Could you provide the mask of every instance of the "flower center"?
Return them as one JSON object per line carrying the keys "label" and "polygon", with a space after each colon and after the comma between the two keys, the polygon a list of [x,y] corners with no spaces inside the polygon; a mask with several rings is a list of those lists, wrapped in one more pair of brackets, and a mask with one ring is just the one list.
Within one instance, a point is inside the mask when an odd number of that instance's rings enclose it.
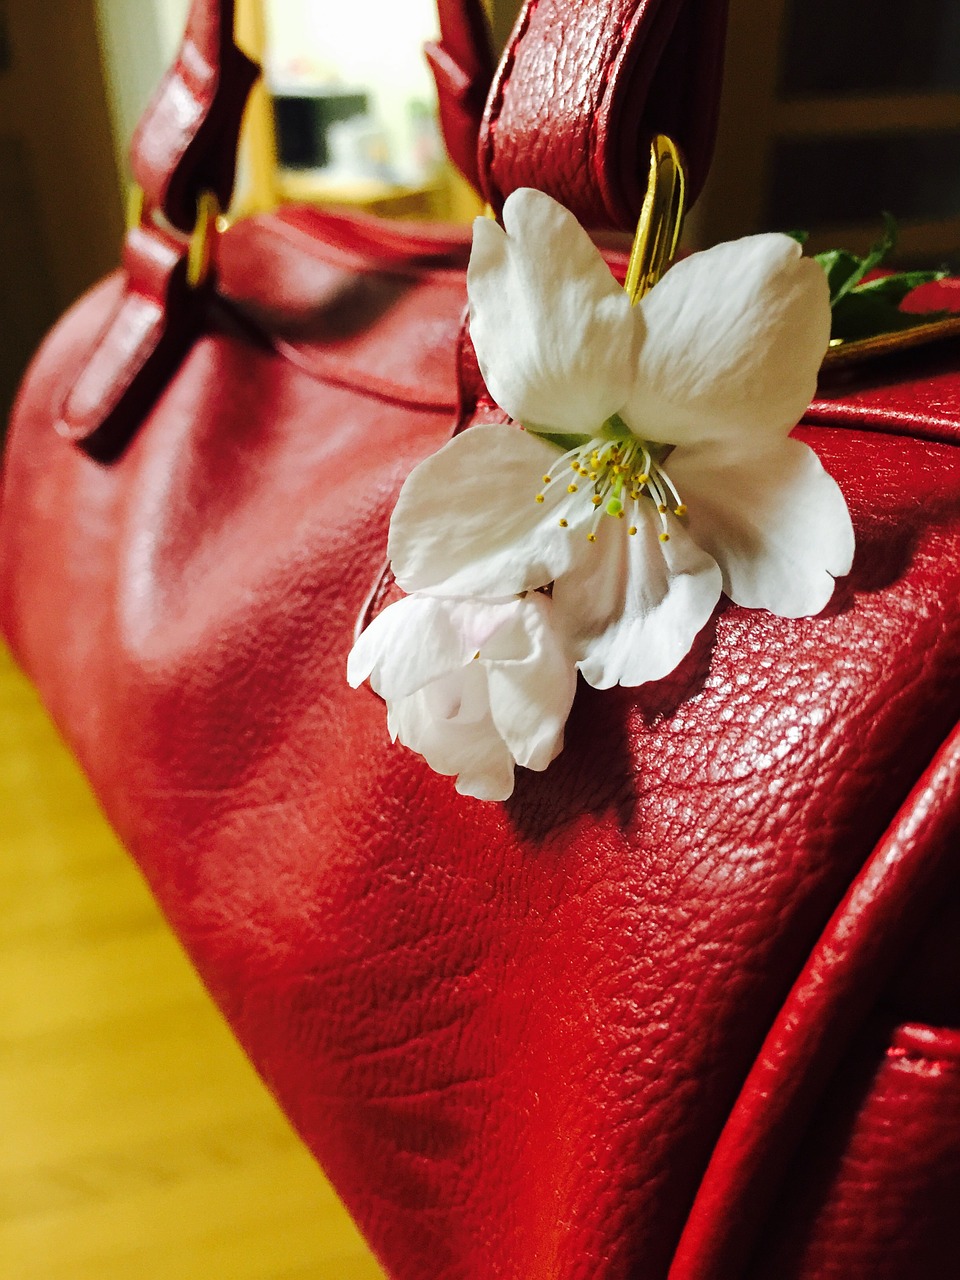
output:
{"label": "flower center", "polygon": [[[642,503],[653,502],[661,525],[659,537],[662,542],[670,541],[667,514],[683,517],[687,509],[663,464],[670,448],[646,441],[630,434],[613,438],[598,436],[562,454],[543,478],[543,486],[535,500],[539,503],[546,502],[547,494],[562,490],[561,479],[571,471],[575,474],[566,486],[566,495],[572,495],[572,501],[589,500],[595,510],[587,537],[590,542],[596,542],[599,525],[604,516],[621,519],[631,516],[628,534],[637,535]],[[570,520],[561,514],[559,526],[569,528]],[[564,502],[560,504],[568,510],[571,499]]]}

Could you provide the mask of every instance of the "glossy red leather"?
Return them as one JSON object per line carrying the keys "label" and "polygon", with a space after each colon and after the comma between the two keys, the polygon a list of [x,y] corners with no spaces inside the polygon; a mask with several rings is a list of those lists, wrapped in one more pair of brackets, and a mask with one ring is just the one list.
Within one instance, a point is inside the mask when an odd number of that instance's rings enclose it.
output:
{"label": "glossy red leather", "polygon": [[[397,1280],[675,1280],[923,1278],[956,1272],[952,1211],[960,1131],[955,1083],[960,782],[960,372],[949,347],[823,385],[802,433],[841,482],[857,526],[858,560],[824,616],[792,622],[723,605],[681,669],[652,689],[578,692],[565,752],[544,775],[523,774],[507,805],[479,805],[387,740],[381,703],[343,679],[355,621],[381,579],[389,511],[404,474],[459,426],[495,415],[464,331],[466,233],[294,210],[235,226],[219,245],[219,281],[178,316],[183,245],[134,232],[126,272],[104,283],[65,318],[38,355],[15,409],[0,506],[0,622],[237,1035]],[[528,5],[491,99],[479,162],[492,196],[523,180],[547,188],[598,225],[631,225],[646,129],[668,127],[685,144],[696,182],[711,139],[711,106],[676,94],[688,72],[707,99],[715,86],[722,5],[650,1],[604,7],[538,0]],[[198,190],[227,183],[222,150],[238,121],[229,5],[195,0],[187,42],[137,141],[137,169],[152,204],[186,230]],[[460,143],[473,129],[469,32],[453,23],[441,37],[449,86],[461,86]],[[136,376],[167,331],[183,345],[138,402]],[[879,1049],[873,1035],[878,1009],[890,1024],[941,1018],[945,1028],[902,1027]],[[114,459],[105,467],[62,436]]]}
{"label": "glossy red leather", "polygon": [[[860,1100],[831,1101],[834,1073],[849,1074],[843,1063],[852,1028],[862,1027],[878,1003],[903,1001],[913,1013],[960,1014],[960,973],[956,902],[941,919],[945,885],[957,892],[956,857],[960,842],[960,730],[955,729],[922,777],[828,925],[772,1027],[718,1141],[674,1259],[672,1275],[703,1280],[745,1275],[751,1252],[759,1253],[759,1275],[820,1277],[821,1271],[800,1259],[824,1255],[841,1269],[847,1255],[859,1257],[863,1266],[849,1274],[867,1276],[864,1259],[875,1254],[887,1232],[885,1197],[903,1196],[912,1203],[914,1228],[922,1231],[924,1249],[941,1233],[935,1256],[951,1258],[953,1224],[929,1198],[937,1161],[898,1184],[897,1150],[907,1161],[911,1136],[896,1131],[896,1103],[886,1120],[891,1129],[882,1151],[853,1155],[835,1190],[819,1159],[823,1141],[803,1134],[806,1126],[834,1125],[833,1146],[842,1151],[850,1135],[845,1129]],[[833,1227],[809,1216],[787,1233],[792,1243],[776,1249],[766,1241],[758,1251],[755,1238],[766,1220],[770,1234],[783,1235],[784,1222],[798,1216],[798,1203],[818,1204],[831,1194],[858,1197],[862,1202],[841,1235],[832,1238]],[[948,1113],[939,1149],[953,1153],[953,1165],[960,1169],[960,1123]],[[884,1274],[927,1276],[902,1267],[915,1241],[909,1229],[898,1253],[902,1269]],[[797,1169],[778,1177],[799,1142],[808,1148]],[[829,1123],[815,1117],[822,1102],[830,1115]],[[823,1276],[845,1276],[843,1269],[823,1270]],[[960,1047],[960,1031],[952,1033],[954,1048]],[[799,1269],[787,1267],[787,1254]]]}
{"label": "glossy red leather", "polygon": [[123,245],[123,288],[74,383],[70,387],[54,419],[55,430],[103,462],[116,457],[169,380],[200,329],[208,299],[207,288],[191,289],[187,282],[186,256],[183,244],[157,228],[145,225],[131,229]]}
{"label": "glossy red leather", "polygon": [[[381,703],[342,678],[356,617],[383,564],[387,519],[402,476],[454,428],[466,237],[297,210],[233,227],[221,245],[222,302],[137,435],[113,466],[100,466],[49,428],[121,286],[107,281],[66,318],[40,353],[15,410],[0,513],[0,619],[239,1040],[333,1180],[390,1274],[403,1280],[686,1279],[745,1275],[785,1217],[776,1196],[805,1192],[803,1133],[820,1123],[874,1001],[908,962],[931,902],[956,880],[955,729],[960,711],[960,457],[944,404],[960,402],[960,373],[943,371],[934,418],[801,428],[845,490],[858,532],[857,564],[823,617],[791,621],[724,605],[680,671],[651,689],[578,692],[566,750],[545,775],[524,774],[506,806],[474,803],[387,739]],[[896,1121],[919,1106],[883,1081],[830,1194],[838,1205],[857,1204],[896,1167]],[[856,1251],[863,1217],[841,1209],[811,1221],[806,1239]],[[954,1263],[942,1225],[902,1213],[903,1257],[937,1239],[941,1271]],[[950,980],[930,965],[923,978],[932,991]]]}
{"label": "glossy red leather", "polygon": [[956,1272],[957,1232],[956,1212],[960,1197],[960,1032],[909,1023],[895,1029],[887,1045],[872,1031],[842,1075],[818,1125],[808,1136],[797,1163],[797,1194],[782,1204],[775,1234],[765,1242],[764,1259],[750,1280],[898,1280],[902,1277],[948,1277]]}
{"label": "glossy red leather", "polygon": [[[101,461],[112,460],[122,451],[189,349],[203,323],[211,280],[191,288],[186,279],[190,237],[198,222],[198,202],[202,194],[213,193],[222,209],[229,205],[234,185],[238,138],[247,96],[260,70],[234,43],[234,0],[192,0],[185,35],[174,65],[162,80],[137,127],[131,144],[130,165],[142,193],[140,221],[128,230],[123,246],[121,287],[72,389],[55,412],[55,429]],[[169,231],[160,226],[157,214],[166,219]]]}
{"label": "glossy red leather", "polygon": [[[438,0],[441,35],[426,50],[437,84],[441,123],[450,155],[467,178],[481,189],[496,209],[517,186],[535,186],[552,194],[590,228],[634,229],[645,193],[649,140],[658,132],[668,133],[681,146],[686,162],[689,203],[695,199],[705,179],[712,154],[722,76],[727,0],[610,0],[599,6],[575,0],[527,0],[495,78],[485,18],[480,0]],[[184,233],[193,229],[198,195],[212,189],[225,208],[233,185],[236,143],[246,96],[258,70],[237,47],[233,35],[233,0],[193,0],[186,35],[176,62],[160,86],[135,135],[131,153],[132,169],[148,200]]]}
{"label": "glossy red leather", "polygon": [[585,4],[578,0],[526,0],[492,86],[480,136],[480,173],[486,198],[496,210],[511,191],[526,185],[545,191],[573,211],[584,226],[634,231],[646,191],[650,139],[659,131],[668,134],[681,147],[686,163],[689,202],[695,200],[706,177],[713,149],[724,54],[727,0],[611,0],[602,4]]}
{"label": "glossy red leather", "polygon": [[[588,225],[632,227],[642,204],[646,167],[635,163],[656,131],[669,132],[686,150],[689,197],[694,198],[710,164],[719,93],[727,0],[621,0],[595,9],[566,0],[529,0],[491,91],[493,68],[485,16],[478,0],[439,0],[440,38],[426,50],[437,83],[441,121],[450,153],[462,171],[499,206],[502,194],[520,185],[535,185],[556,195]],[[57,413],[57,428],[102,461],[116,456],[135,431],[199,330],[207,299],[184,288],[186,241],[175,258],[176,241],[155,226],[157,213],[185,237],[195,230],[200,195],[211,192],[225,209],[233,191],[238,138],[247,95],[260,70],[235,44],[234,0],[193,0],[178,57],[155,93],[132,139],[130,163],[143,194],[144,220],[128,234],[123,254],[127,286],[78,380],[78,391]]]}

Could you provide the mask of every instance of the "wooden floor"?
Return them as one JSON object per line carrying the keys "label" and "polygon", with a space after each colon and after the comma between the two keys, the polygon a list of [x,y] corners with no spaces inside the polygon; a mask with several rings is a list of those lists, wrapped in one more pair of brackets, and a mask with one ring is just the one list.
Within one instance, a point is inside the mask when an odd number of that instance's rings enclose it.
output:
{"label": "wooden floor", "polygon": [[0,1278],[6,1280],[365,1280],[382,1275],[339,1202],[240,1053],[160,917],[137,873],[105,826],[81,777],[51,729],[31,691],[0,646]]}

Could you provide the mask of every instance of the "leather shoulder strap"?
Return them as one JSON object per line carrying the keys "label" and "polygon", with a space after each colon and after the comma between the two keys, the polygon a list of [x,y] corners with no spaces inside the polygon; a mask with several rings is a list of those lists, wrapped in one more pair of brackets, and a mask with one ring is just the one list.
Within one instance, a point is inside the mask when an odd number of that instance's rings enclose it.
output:
{"label": "leather shoulder strap", "polygon": [[[693,196],[702,182],[711,152],[719,91],[726,0],[527,0],[480,119],[492,65],[480,0],[439,0],[441,39],[428,52],[438,80],[442,121],[455,160],[497,206],[516,186],[535,185],[561,199],[587,226],[633,228],[645,192],[647,143],[654,132],[668,132],[685,150]],[[132,171],[144,194],[145,222],[130,232],[125,248],[126,282],[113,317],[92,347],[88,373],[62,410],[57,429],[94,456],[115,458],[192,342],[206,305],[207,291],[184,286],[187,246],[154,225],[149,215],[158,210],[182,236],[194,231],[200,196],[211,191],[225,208],[233,189],[238,139],[246,98],[259,70],[234,42],[234,0],[192,0],[186,33],[174,66],[163,79],[132,139]]]}
{"label": "leather shoulder strap", "polygon": [[184,38],[174,64],[161,81],[132,139],[130,159],[133,176],[144,192],[146,209],[160,209],[171,224],[183,233],[190,233],[196,223],[198,198],[205,190],[214,192],[222,209],[228,206],[234,185],[238,138],[247,97],[260,69],[236,45],[234,33],[234,0],[193,0]]}
{"label": "leather shoulder strap", "polygon": [[[59,409],[55,425],[58,432],[98,460],[109,463],[119,455],[196,338],[208,306],[212,283],[205,271],[191,283],[188,265],[191,233],[201,224],[200,197],[212,192],[221,208],[228,206],[234,185],[237,146],[246,99],[260,69],[237,47],[234,36],[234,0],[192,0],[185,36],[174,65],[162,80],[135,133],[131,147],[131,168],[143,194],[141,222],[129,229],[123,247],[123,272],[113,312],[93,342],[84,368]],[[152,214],[161,212],[172,229],[159,227]],[[208,214],[205,235],[214,233]]]}
{"label": "leather shoulder strap", "polygon": [[497,210],[510,192],[522,186],[536,187],[553,195],[589,227],[634,230],[646,190],[650,139],[659,131],[670,135],[685,155],[689,204],[703,186],[712,153],[722,77],[727,0],[605,0],[602,4],[577,0],[526,0],[491,91],[480,135],[479,166],[485,196]]}

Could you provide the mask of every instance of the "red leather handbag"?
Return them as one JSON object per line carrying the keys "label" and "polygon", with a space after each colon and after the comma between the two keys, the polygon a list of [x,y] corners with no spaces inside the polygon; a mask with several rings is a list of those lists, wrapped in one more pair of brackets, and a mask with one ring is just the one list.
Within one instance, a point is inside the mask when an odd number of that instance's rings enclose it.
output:
{"label": "red leather handbag", "polygon": [[[564,752],[544,774],[522,772],[509,802],[483,805],[388,741],[381,703],[343,678],[356,620],[382,573],[389,515],[403,477],[461,426],[495,418],[463,326],[467,234],[295,208],[232,226],[208,255],[204,234],[230,193],[238,118],[253,71],[232,42],[232,3],[195,0],[185,45],[134,140],[134,170],[150,214],[126,239],[123,269],[83,299],[48,338],[25,381],[13,418],[3,482],[1,624],[236,1035],[332,1179],[390,1275],[405,1279],[887,1280],[955,1274],[960,1173],[960,368],[955,352],[916,354],[816,401],[799,431],[843,487],[858,536],[856,564],[820,617],[786,619],[724,603],[692,653],[668,679],[634,689],[578,690]],[[590,226],[633,230],[643,195],[641,156],[653,131],[669,132],[685,148],[694,194],[709,160],[724,16],[722,0],[528,0],[495,78],[476,41],[478,8],[443,4],[444,35],[432,54],[450,146],[496,208],[520,184],[547,190]]]}

